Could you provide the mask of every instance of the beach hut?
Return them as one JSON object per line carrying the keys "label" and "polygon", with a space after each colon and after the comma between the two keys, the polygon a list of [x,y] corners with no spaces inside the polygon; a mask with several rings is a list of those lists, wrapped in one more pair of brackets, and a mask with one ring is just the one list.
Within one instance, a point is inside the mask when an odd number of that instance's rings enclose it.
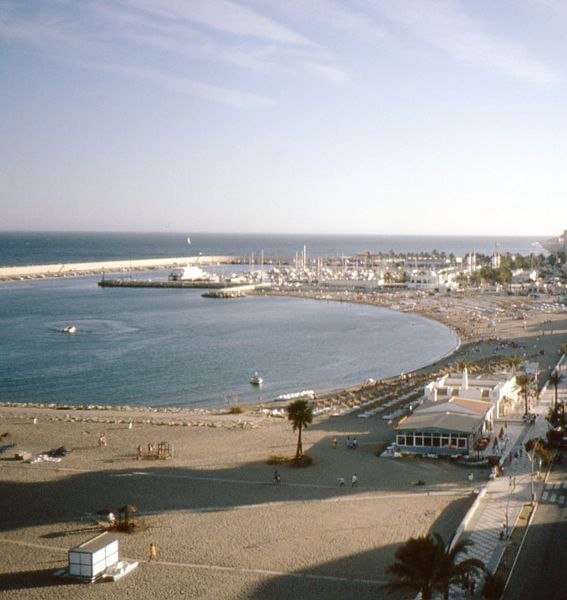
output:
{"label": "beach hut", "polygon": [[119,556],[118,539],[105,532],[69,550],[68,555],[69,563],[68,572],[69,576],[76,577],[92,582],[99,578],[110,567],[114,566],[119,560]]}

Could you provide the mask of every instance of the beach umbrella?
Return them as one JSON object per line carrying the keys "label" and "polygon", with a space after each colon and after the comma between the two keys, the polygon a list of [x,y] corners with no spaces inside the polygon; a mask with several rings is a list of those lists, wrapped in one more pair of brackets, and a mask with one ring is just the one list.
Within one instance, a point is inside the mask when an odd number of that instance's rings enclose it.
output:
{"label": "beach umbrella", "polygon": [[119,513],[124,514],[124,523],[127,527],[129,523],[129,514],[138,512],[138,508],[134,505],[129,504],[124,506],[119,509]]}

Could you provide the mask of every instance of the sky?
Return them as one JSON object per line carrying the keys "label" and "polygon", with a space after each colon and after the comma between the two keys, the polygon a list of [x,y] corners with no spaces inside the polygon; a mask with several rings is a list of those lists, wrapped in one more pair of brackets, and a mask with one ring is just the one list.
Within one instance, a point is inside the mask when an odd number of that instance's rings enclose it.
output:
{"label": "sky", "polygon": [[0,230],[394,234],[423,235],[557,235],[567,227],[567,1],[557,0],[0,0]]}

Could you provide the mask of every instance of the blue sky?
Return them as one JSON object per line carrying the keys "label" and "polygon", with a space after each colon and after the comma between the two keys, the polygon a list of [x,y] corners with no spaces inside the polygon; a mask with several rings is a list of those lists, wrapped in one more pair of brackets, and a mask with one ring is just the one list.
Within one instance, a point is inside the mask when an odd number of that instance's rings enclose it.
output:
{"label": "blue sky", "polygon": [[567,226],[567,1],[553,0],[4,0],[0,1],[0,188],[2,211],[0,229],[323,233],[556,235]]}

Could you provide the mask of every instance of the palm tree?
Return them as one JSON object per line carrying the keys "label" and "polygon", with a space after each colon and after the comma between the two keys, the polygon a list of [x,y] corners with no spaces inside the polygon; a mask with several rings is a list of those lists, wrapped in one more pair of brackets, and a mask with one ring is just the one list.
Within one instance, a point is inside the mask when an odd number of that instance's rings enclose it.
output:
{"label": "palm tree", "polygon": [[473,543],[469,540],[461,540],[451,548],[446,548],[442,538],[437,533],[431,535],[411,538],[395,552],[396,562],[387,568],[387,572],[397,578],[382,587],[388,592],[396,592],[404,590],[416,594],[420,592],[423,600],[431,600],[434,592],[441,592],[444,598],[448,598],[450,584],[462,580],[467,576],[479,573],[485,569],[483,563],[477,559],[467,559],[457,563],[458,556],[467,552],[468,547]]}
{"label": "palm tree", "polygon": [[443,592],[443,597],[448,600],[449,596],[449,589],[451,584],[457,582],[469,581],[472,576],[481,574],[485,569],[484,565],[479,559],[473,558],[469,558],[456,562],[461,554],[467,554],[468,550],[473,543],[471,539],[461,539],[453,545],[451,544],[446,549],[442,538],[438,534],[434,534],[438,547],[438,551],[442,559],[442,567],[438,575],[439,591]]}
{"label": "palm tree", "polygon": [[506,363],[511,367],[513,375],[514,374],[515,374],[519,365],[523,362],[524,358],[518,355],[513,355],[511,356],[506,358]]}
{"label": "palm tree", "polygon": [[482,591],[483,598],[486,600],[499,600],[502,598],[505,588],[505,581],[500,577],[494,574],[488,574],[486,575]]}
{"label": "palm tree", "polygon": [[429,536],[422,536],[415,538],[411,538],[402,546],[395,551],[395,562],[387,567],[387,573],[397,578],[382,587],[388,592],[406,591],[414,595],[421,592],[422,600],[431,600],[433,594],[439,563],[438,549],[434,539]]}
{"label": "palm tree", "polygon": [[293,431],[298,431],[298,439],[295,460],[297,461],[303,453],[302,442],[302,429],[312,423],[313,415],[312,408],[307,399],[297,399],[289,404],[287,407],[287,419],[292,422]]}
{"label": "palm tree", "polygon": [[554,411],[557,411],[558,385],[562,381],[563,377],[558,371],[554,370],[550,375],[548,381],[550,384],[554,386]]}
{"label": "palm tree", "polygon": [[521,373],[516,376],[516,381],[517,385],[519,385],[524,396],[525,406],[525,414],[528,414],[529,410],[528,409],[528,393],[530,385],[532,378],[529,374],[525,373]]}

